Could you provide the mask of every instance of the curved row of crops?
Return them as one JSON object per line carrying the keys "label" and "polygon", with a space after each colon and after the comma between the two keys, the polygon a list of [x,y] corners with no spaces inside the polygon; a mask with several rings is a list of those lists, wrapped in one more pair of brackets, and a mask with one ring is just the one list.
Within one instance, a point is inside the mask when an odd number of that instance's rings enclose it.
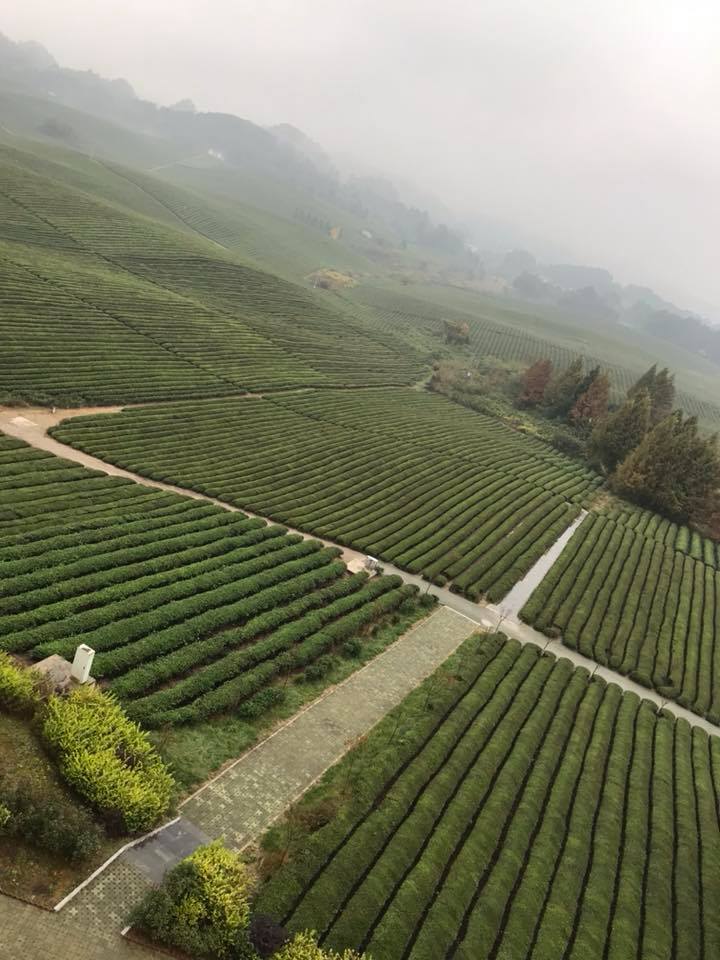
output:
{"label": "curved row of crops", "polygon": [[96,650],[92,673],[120,697],[129,715],[149,726],[193,721],[231,710],[255,717],[282,697],[277,679],[312,667],[320,677],[322,660],[410,601],[416,591],[393,576],[348,575],[339,550],[286,532],[285,528],[189,499],[153,491],[131,482],[95,473],[0,436],[0,649],[40,658],[56,653],[70,660],[79,642]]}
{"label": "curved row of crops", "polygon": [[462,409],[438,397],[413,391],[370,390],[334,395],[331,405],[323,392],[309,392],[267,400],[249,399],[128,410],[111,418],[76,418],[55,429],[57,438],[151,477],[168,479],[289,524],[359,548],[444,584],[449,581],[470,597],[503,595],[568,525],[599,478],[539,442],[520,435],[497,422]]}
{"label": "curved row of crops", "polygon": [[422,375],[421,356],[388,332],[325,305],[303,287],[233,261],[230,255],[196,237],[107,203],[0,159],[0,210],[8,214],[0,225],[0,274],[2,289],[0,328],[6,348],[0,362],[3,393],[10,397],[52,402],[135,402],[182,397],[218,396],[257,389],[374,383],[407,383]]}
{"label": "curved row of crops", "polygon": [[[535,648],[493,637],[474,637],[328,776],[318,795],[346,781],[353,785],[339,815],[307,838],[261,892],[257,906],[296,930],[311,925],[328,947],[366,949],[377,960],[480,960],[531,957],[540,960],[647,957],[712,958],[720,953],[720,919],[714,906],[720,891],[720,839],[717,800],[720,789],[720,742],[629,694]],[[313,795],[304,800],[312,816]]]}
{"label": "curved row of crops", "polygon": [[720,651],[718,645],[720,614],[720,577],[716,544],[645,511],[619,510],[610,516],[590,515],[584,520],[557,561],[520,613],[523,618],[548,634],[559,632],[564,643],[673,699],[715,723],[720,723]]}

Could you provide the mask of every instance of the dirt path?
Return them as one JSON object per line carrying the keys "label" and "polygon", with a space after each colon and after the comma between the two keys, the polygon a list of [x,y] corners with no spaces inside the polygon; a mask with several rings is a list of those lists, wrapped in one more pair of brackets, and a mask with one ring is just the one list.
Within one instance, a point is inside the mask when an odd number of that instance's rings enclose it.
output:
{"label": "dirt path", "polygon": [[[382,562],[384,572],[401,576],[405,582],[417,585],[421,591],[435,595],[440,602],[473,621],[482,629],[491,630],[501,628],[503,632],[523,643],[532,643],[589,670],[624,689],[652,702],[711,735],[720,735],[720,728],[652,690],[609,668],[600,665],[571,648],[564,646],[560,640],[550,639],[498,605],[469,601],[446,588],[437,587],[421,577],[403,570],[390,563]],[[76,416],[119,412],[124,407],[112,406],[48,410],[44,408],[23,409],[0,407],[0,430],[29,444],[85,466],[111,475],[125,477],[147,486],[165,490],[196,499],[211,502],[228,511],[239,511],[254,517],[259,515],[220,500],[181,487],[152,480],[112,465],[47,436],[47,430],[61,421]],[[366,558],[362,553],[302,531],[287,528],[307,539],[315,539],[341,550],[343,560],[352,572],[361,569]]]}
{"label": "dirt path", "polygon": [[[147,478],[113,465],[58,441],[47,435],[47,430],[69,417],[117,413],[126,408],[121,406],[108,406],[64,409],[56,408],[54,413],[44,408],[19,408],[0,407],[0,432],[24,441],[34,447],[45,450],[57,456],[80,464],[90,469],[101,471],[109,475],[127,478],[146,486],[171,492],[187,497],[212,503],[231,512],[240,512],[240,508],[221,500],[181,487]],[[288,526],[288,531],[342,550],[342,559],[351,571],[356,572],[364,566],[364,554]],[[243,508],[242,512],[251,517],[260,516]]]}

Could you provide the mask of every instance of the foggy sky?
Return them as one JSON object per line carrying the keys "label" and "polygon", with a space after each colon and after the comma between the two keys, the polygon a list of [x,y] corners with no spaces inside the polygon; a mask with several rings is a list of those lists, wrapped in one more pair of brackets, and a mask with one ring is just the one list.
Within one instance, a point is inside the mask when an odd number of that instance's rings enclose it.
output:
{"label": "foggy sky", "polygon": [[518,227],[518,237],[542,237],[576,261],[608,267],[623,282],[646,283],[683,305],[720,317],[720,274],[716,233],[720,209],[720,2],[711,0],[242,0],[0,0],[0,30],[16,40],[37,39],[63,64],[127,78],[140,95],[166,104],[190,96],[200,108],[230,111],[262,124],[290,122],[332,151],[337,151],[432,191],[463,219],[477,213]]}

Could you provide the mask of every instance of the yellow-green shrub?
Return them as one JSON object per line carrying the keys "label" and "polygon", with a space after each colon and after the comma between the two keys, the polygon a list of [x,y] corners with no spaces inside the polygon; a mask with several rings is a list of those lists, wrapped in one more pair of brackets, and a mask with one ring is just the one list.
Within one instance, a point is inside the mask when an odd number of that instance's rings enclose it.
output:
{"label": "yellow-green shrub", "polygon": [[92,688],[80,687],[65,698],[55,696],[48,701],[43,728],[44,737],[57,756],[61,772],[68,782],[105,816],[110,824],[128,832],[139,832],[152,826],[169,808],[173,781],[167,768],[140,727],[128,719],[119,705],[111,696]]}
{"label": "yellow-green shrub", "polygon": [[179,948],[193,956],[213,958],[238,958],[252,955],[246,933],[249,921],[249,899],[252,885],[247,869],[237,855],[224,848],[221,843],[215,842],[198,849],[169,872],[161,888],[151,892],[133,915],[132,922],[154,940]]}
{"label": "yellow-green shrub", "polygon": [[0,708],[10,712],[27,713],[33,713],[40,701],[38,675],[31,670],[19,666],[4,652],[0,652]]}
{"label": "yellow-green shrub", "polygon": [[275,954],[273,960],[371,960],[370,956],[365,954],[361,955],[352,949],[347,949],[340,953],[330,950],[325,950],[318,945],[316,935],[313,931],[303,931],[295,935],[280,951]]}

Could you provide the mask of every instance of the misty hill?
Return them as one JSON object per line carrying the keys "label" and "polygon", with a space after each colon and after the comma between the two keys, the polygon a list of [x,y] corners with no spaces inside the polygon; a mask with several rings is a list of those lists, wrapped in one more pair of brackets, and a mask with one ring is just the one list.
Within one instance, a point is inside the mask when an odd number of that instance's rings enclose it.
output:
{"label": "misty hill", "polygon": [[[302,132],[286,123],[267,129],[232,114],[197,111],[189,100],[167,108],[137,97],[130,83],[123,79],[106,79],[91,71],[72,70],[58,65],[50,53],[38,44],[17,44],[0,34],[0,122],[8,128],[32,137],[40,136],[86,152],[138,165],[205,161],[236,169],[245,175],[274,180],[333,207],[330,217],[316,218],[322,226],[341,227],[345,214],[362,221],[377,247],[417,245],[462,258],[469,256],[461,235],[446,226],[433,224],[426,212],[405,205],[392,187],[389,193],[364,179],[344,182],[323,150]],[[157,154],[148,158],[148,140]],[[115,143],[124,140],[120,154]]]}

